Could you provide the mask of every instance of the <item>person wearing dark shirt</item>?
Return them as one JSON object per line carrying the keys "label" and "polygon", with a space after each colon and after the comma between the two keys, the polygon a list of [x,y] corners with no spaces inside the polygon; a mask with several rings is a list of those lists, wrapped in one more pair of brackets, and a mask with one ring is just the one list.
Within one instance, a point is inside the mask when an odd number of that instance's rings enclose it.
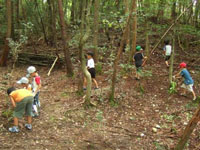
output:
{"label": "person wearing dark shirt", "polygon": [[143,50],[141,46],[137,46],[136,49],[136,55],[135,53],[133,61],[135,61],[136,71],[136,80],[139,80],[141,75],[142,66],[143,62],[143,58],[144,59],[148,58],[146,56],[145,58],[142,52],[142,50]]}

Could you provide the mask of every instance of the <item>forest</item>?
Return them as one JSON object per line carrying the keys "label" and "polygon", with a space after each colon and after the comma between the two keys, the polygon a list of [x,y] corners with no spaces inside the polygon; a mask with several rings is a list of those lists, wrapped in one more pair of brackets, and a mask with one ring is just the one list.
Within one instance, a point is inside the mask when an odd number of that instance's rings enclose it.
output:
{"label": "forest", "polygon": [[[0,150],[56,150],[181,150],[200,150],[200,49],[200,0],[0,0],[0,95],[1,99],[0,108]],[[18,91],[24,91],[29,96],[18,99],[13,96]],[[29,105],[27,97],[33,99]],[[20,115],[25,113],[25,117],[21,118]],[[26,102],[22,108],[19,107]]]}

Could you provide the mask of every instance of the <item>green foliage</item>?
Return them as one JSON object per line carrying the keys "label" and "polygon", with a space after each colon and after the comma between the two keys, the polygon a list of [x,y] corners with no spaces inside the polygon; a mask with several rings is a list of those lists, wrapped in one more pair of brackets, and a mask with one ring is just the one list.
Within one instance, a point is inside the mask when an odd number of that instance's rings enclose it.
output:
{"label": "green foliage", "polygon": [[2,111],[2,117],[6,118],[8,121],[12,120],[13,116],[12,118],[13,114],[13,111],[9,109],[5,109],[7,110]]}
{"label": "green foliage", "polygon": [[121,67],[124,74],[131,72],[132,69],[134,68],[133,65],[129,64],[120,64],[120,68]]}
{"label": "green foliage", "polygon": [[99,63],[95,64],[95,69],[97,74],[101,75],[102,73],[102,63],[101,62],[97,62]]}
{"label": "green foliage", "polygon": [[177,92],[176,87],[177,86],[176,82],[172,81],[170,85],[169,92],[171,94],[173,94]]}
{"label": "green foliage", "polygon": [[97,118],[99,122],[103,122],[102,121],[104,117],[103,116],[103,112],[99,110],[96,114],[96,118]]}
{"label": "green foliage", "polygon": [[167,149],[164,145],[163,147],[163,143],[160,143],[156,141],[152,144],[154,144],[156,148],[156,150],[167,150]]}

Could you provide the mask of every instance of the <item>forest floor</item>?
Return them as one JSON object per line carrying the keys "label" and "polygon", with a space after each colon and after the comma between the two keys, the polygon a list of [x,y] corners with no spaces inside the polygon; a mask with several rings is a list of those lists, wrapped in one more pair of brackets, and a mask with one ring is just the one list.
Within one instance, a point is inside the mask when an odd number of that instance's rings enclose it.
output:
{"label": "forest floor", "polygon": [[[21,132],[16,134],[9,133],[8,128],[13,124],[9,117],[1,114],[7,110],[9,105],[5,90],[7,86],[6,76],[7,72],[6,68],[1,68],[0,79],[0,94],[1,98],[0,109],[0,149],[3,150],[55,150],[165,150],[172,149],[177,143],[181,134],[197,108],[199,102],[192,101],[192,94],[184,97],[177,93],[170,95],[168,92],[169,86],[168,73],[168,69],[165,65],[160,51],[153,55],[151,60],[144,68],[144,76],[141,81],[136,81],[134,77],[135,70],[123,73],[122,69],[118,69],[118,77],[116,91],[116,96],[117,104],[110,104],[107,98],[110,86],[111,73],[112,69],[107,65],[103,63],[103,73],[97,76],[97,80],[101,89],[93,90],[92,100],[98,105],[88,109],[83,108],[84,97],[77,94],[77,90],[78,80],[76,76],[72,78],[67,78],[64,69],[55,69],[49,77],[47,75],[48,67],[37,67],[42,78],[42,88],[40,96],[41,105],[40,116],[33,119],[33,131],[27,131],[24,127],[25,120],[21,119],[20,126]],[[200,123],[192,134],[188,143],[185,149],[192,150],[200,150]],[[199,80],[200,70],[190,67],[189,69],[195,81],[195,90],[199,96],[200,82]],[[15,81],[26,74],[26,70],[27,66],[18,66],[15,71],[13,81]],[[175,62],[176,66],[180,62]]]}

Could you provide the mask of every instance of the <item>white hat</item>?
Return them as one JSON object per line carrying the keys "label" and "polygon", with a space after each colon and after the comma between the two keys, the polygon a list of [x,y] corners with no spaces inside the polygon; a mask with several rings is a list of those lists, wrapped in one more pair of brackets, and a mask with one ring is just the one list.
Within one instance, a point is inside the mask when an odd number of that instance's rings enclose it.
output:
{"label": "white hat", "polygon": [[16,82],[19,84],[28,84],[29,82],[29,81],[26,77],[22,77],[19,81]]}
{"label": "white hat", "polygon": [[31,67],[28,67],[27,71],[29,73],[25,76],[29,77],[31,73],[32,73],[36,72],[36,68],[34,66],[30,66]]}

